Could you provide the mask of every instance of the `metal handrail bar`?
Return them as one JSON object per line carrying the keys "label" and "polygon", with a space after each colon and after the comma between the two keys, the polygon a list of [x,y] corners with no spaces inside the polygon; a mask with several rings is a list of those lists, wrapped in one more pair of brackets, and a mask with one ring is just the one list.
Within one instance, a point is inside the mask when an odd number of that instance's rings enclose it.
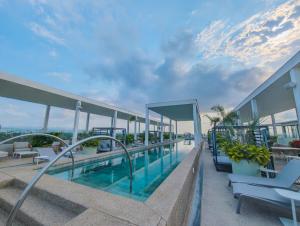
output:
{"label": "metal handrail bar", "polygon": [[132,164],[131,159],[129,153],[124,144],[120,141],[113,137],[101,135],[97,135],[99,136],[95,136],[89,137],[69,146],[59,154],[43,168],[40,172],[35,175],[25,188],[12,209],[10,213],[6,222],[6,226],[11,226],[15,217],[17,212],[22,205],[30,191],[39,180],[55,162],[57,162],[63,155],[79,145],[93,139],[110,139],[116,142],[121,145],[121,146],[124,150],[129,161],[130,173],[130,194],[132,191],[132,178],[133,180],[132,171]]}
{"label": "metal handrail bar", "polygon": [[[30,133],[28,134],[24,134],[13,137],[0,142],[0,145],[3,144],[7,143],[11,141],[16,140],[20,138],[28,137],[39,136],[50,137],[55,139],[58,140],[63,143],[65,147],[66,147],[70,146],[62,139],[61,138],[54,135],[49,134],[45,133]],[[70,149],[70,155],[72,159],[72,177],[73,179],[75,163],[73,153]]]}

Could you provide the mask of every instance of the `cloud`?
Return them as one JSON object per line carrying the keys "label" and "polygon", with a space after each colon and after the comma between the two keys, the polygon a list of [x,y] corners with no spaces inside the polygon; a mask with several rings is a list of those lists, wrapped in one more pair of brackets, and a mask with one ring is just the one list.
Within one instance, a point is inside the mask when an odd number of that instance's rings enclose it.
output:
{"label": "cloud", "polygon": [[70,82],[71,80],[71,76],[72,78],[71,74],[64,72],[49,72],[47,75],[50,77],[61,80],[61,81],[66,82]]}
{"label": "cloud", "polygon": [[50,50],[49,53],[50,56],[55,58],[55,56],[56,58],[58,54],[57,54],[56,50]]}
{"label": "cloud", "polygon": [[300,0],[293,0],[282,4],[277,7],[264,12],[257,13],[250,18],[235,25],[231,25],[227,22],[221,21],[214,21],[205,29],[198,33],[197,38],[197,42],[199,50],[206,59],[225,57],[229,57],[235,60],[243,63],[247,65],[264,67],[269,63],[285,59],[292,54],[300,47],[298,40],[300,35],[300,22],[299,18],[300,12]]}
{"label": "cloud", "polygon": [[[80,58],[78,65],[86,77],[89,89],[81,94],[90,97],[142,111],[144,107],[142,103],[167,100],[198,98],[202,110],[208,110],[212,105],[220,103],[230,107],[234,106],[267,77],[278,64],[290,56],[299,46],[300,25],[299,18],[300,14],[299,1],[289,1],[274,8],[268,7],[267,11],[260,12],[243,21],[232,25],[230,20],[215,20],[201,30],[182,28],[174,34],[169,34],[168,38],[159,47],[155,56],[151,55],[140,46],[139,30],[135,23],[120,4],[95,1],[89,1],[86,5],[76,1],[65,1],[59,5],[57,1],[40,1],[36,0],[31,2],[38,9],[42,8],[42,10],[37,10],[42,19],[41,23],[50,36],[60,40]],[[196,9],[189,15],[189,20],[197,20],[196,14],[200,11]],[[53,77],[64,77],[55,73]],[[99,84],[104,88],[99,91]],[[90,9],[88,15],[86,9]]]}
{"label": "cloud", "polygon": [[45,27],[37,23],[33,22],[29,24],[29,26],[32,32],[33,32],[37,35],[44,38],[50,42],[53,43],[61,45],[64,45],[64,39],[59,37],[52,32],[50,31]]}

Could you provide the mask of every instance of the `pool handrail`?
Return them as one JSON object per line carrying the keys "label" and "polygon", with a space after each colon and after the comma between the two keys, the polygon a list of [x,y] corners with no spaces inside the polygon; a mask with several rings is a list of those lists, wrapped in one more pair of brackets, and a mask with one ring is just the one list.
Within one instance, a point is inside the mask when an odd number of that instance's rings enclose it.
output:
{"label": "pool handrail", "polygon": [[132,191],[132,178],[133,180],[132,171],[132,164],[130,156],[128,151],[124,144],[120,141],[113,137],[102,135],[97,135],[99,136],[95,136],[89,137],[79,141],[76,143],[69,146],[64,150],[60,153],[52,160],[39,172],[34,176],[25,188],[19,197],[16,203],[10,212],[8,218],[6,222],[6,226],[11,226],[15,217],[17,212],[22,205],[30,191],[39,180],[55,162],[56,162],[65,154],[70,151],[77,146],[90,140],[97,139],[110,139],[118,143],[122,148],[124,150],[129,161],[130,176],[130,194]]}

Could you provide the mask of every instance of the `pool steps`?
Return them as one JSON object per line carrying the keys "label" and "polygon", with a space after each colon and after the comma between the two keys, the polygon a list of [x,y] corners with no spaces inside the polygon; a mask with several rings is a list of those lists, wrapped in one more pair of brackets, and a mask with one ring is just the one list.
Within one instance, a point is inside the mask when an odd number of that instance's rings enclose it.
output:
{"label": "pool steps", "polygon": [[[21,208],[17,214],[17,221],[22,222],[20,223],[16,222],[15,226],[16,225],[27,225],[34,226],[47,225],[56,226],[63,225],[77,216],[85,210],[87,209],[83,207],[70,201],[66,200],[59,196],[40,189],[38,188],[34,188],[29,195]],[[25,183],[24,183],[15,179],[5,186],[0,188],[0,216],[2,212],[1,221],[0,226],[5,225],[5,221],[7,218],[7,214],[11,209],[25,186]]]}

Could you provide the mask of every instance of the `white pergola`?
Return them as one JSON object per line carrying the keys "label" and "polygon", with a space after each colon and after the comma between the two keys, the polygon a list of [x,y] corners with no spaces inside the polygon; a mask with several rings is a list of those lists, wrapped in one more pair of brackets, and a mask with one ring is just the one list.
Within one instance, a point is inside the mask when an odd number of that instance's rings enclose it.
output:
{"label": "white pergola", "polygon": [[[137,132],[140,133],[140,123],[145,123],[145,119],[143,115],[138,113],[133,112],[114,106],[98,101],[87,98],[37,83],[12,75],[0,72],[0,96],[34,103],[41,104],[46,106],[43,128],[44,133],[48,130],[48,124],[51,106],[75,111],[72,144],[77,141],[78,128],[80,112],[87,112],[86,127],[87,132],[89,128],[90,114],[93,114],[111,117],[111,124],[112,128],[117,128],[117,119],[127,120],[127,129],[129,129],[129,122],[134,120],[134,136],[137,140]],[[154,125],[159,125],[159,120],[152,118],[149,122]]]}
{"label": "white pergola", "polygon": [[254,119],[260,118],[262,117],[271,116],[273,129],[275,136],[277,133],[276,128],[276,124],[274,114],[293,109],[296,109],[298,126],[299,128],[300,116],[300,52],[299,52],[290,59],[270,77],[257,88],[234,109],[239,114],[240,123],[252,121]]}
{"label": "white pergola", "polygon": [[[195,145],[197,148],[200,144],[201,138],[201,119],[199,111],[198,103],[196,99],[191,100],[172,101],[168,102],[152,103],[146,105],[145,118],[146,118],[145,139],[145,145],[148,146],[149,142],[149,111],[152,111],[156,113],[161,115],[160,128],[161,131],[160,136],[160,141],[163,142],[163,125],[164,117],[167,117],[169,120],[169,129],[170,135],[172,132],[172,121],[175,121],[175,133],[177,138],[177,121],[194,121],[194,129]],[[170,138],[171,140],[171,135]]]}

